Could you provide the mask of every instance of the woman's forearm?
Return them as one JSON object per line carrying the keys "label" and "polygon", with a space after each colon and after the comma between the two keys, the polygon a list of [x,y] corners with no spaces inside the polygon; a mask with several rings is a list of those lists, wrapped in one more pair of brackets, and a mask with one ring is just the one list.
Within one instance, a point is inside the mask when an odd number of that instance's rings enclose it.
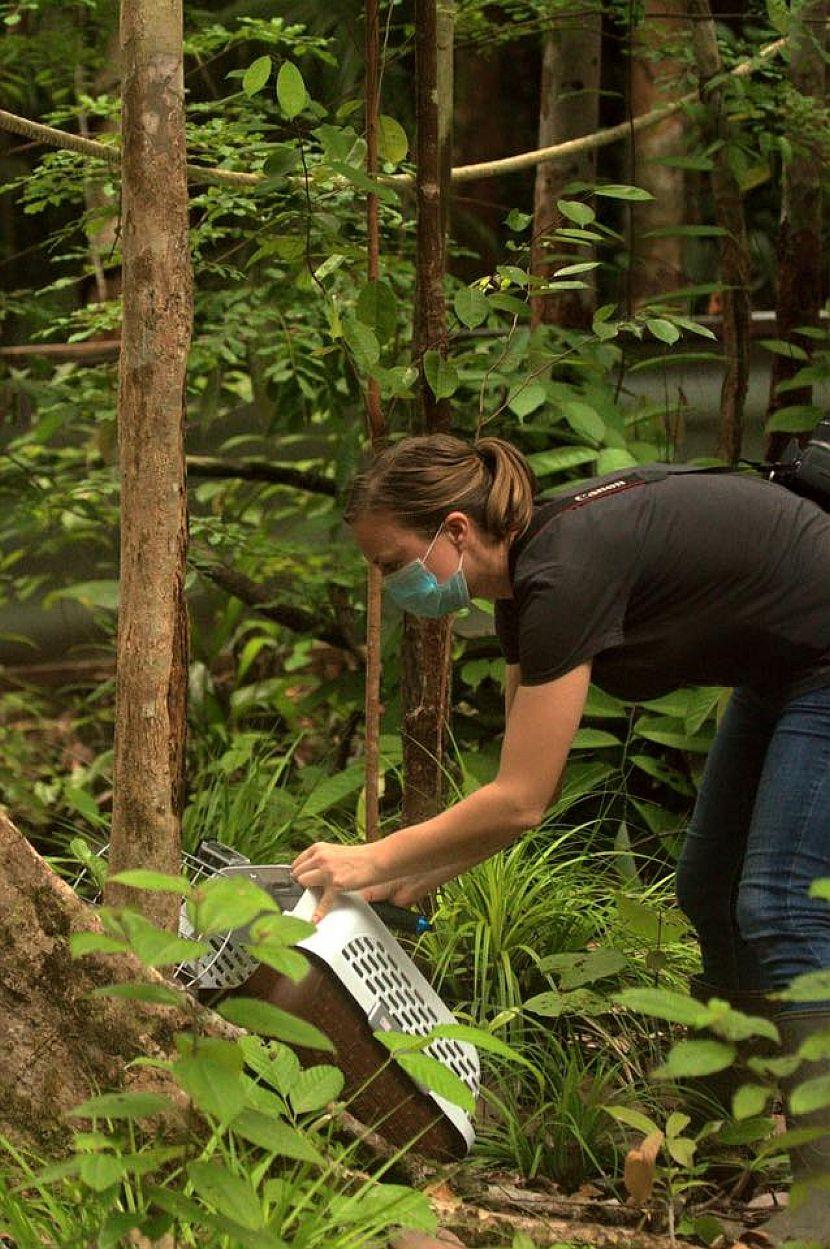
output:
{"label": "woman's forearm", "polygon": [[524,831],[537,823],[542,812],[524,810],[511,792],[496,781],[483,787],[457,804],[431,819],[392,833],[376,844],[385,880],[406,876],[446,873],[446,879],[489,857],[513,841]]}

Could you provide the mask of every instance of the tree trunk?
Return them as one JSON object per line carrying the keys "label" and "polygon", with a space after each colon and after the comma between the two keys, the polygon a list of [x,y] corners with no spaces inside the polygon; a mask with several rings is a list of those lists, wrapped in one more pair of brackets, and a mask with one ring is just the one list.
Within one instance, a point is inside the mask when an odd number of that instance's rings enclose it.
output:
{"label": "tree trunk", "polygon": [[729,164],[730,125],[724,105],[724,81],[710,85],[724,73],[709,0],[688,0],[694,52],[702,98],[707,107],[706,131],[708,142],[721,144],[714,153],[711,180],[716,224],[725,230],[720,242],[720,281],[722,285],[722,329],[725,370],[721,393],[718,455],[729,463],[737,462],[741,452],[744,407],[748,383],[750,344],[750,262],[740,185]]}
{"label": "tree trunk", "polygon": [[[188,245],[188,209],[185,154],[181,0],[123,0],[121,16],[123,84],[122,179],[124,310],[119,402],[119,438],[121,481],[121,553],[117,667],[113,826],[110,862],[113,872],[140,865],[178,873],[180,864],[180,823],[184,792],[188,632],[184,590],[187,520],[183,434],[185,375],[192,320],[191,266]],[[178,900],[172,895],[141,894],[109,886],[108,903],[128,901],[171,930],[177,926]]]}
{"label": "tree trunk", "polygon": [[[684,113],[676,113],[635,136],[635,185],[652,193],[653,201],[632,206],[632,235],[630,242],[632,265],[631,286],[633,303],[635,307],[684,285],[683,242],[681,237],[644,238],[652,231],[676,228],[683,224],[685,211],[684,172],[659,163],[663,157],[682,154],[685,128]],[[643,23],[638,33],[635,58],[631,66],[631,108],[634,116],[640,116],[677,98],[680,87],[678,80],[683,68],[665,50],[676,37],[679,19],[684,14],[682,0],[647,0]]]}
{"label": "tree trunk", "polygon": [[[797,132],[795,123],[788,136],[793,155],[783,165],[780,223],[778,236],[777,337],[786,340],[801,326],[817,325],[823,300],[822,201],[823,140],[815,121],[812,133]],[[791,9],[789,82],[808,107],[811,101],[817,110],[824,105],[826,72],[825,63],[827,0],[809,0],[801,7]],[[775,353],[772,362],[768,415],[789,404],[812,404],[813,394],[811,386],[777,395],[777,387],[804,366],[806,362]],[[772,433],[767,446],[767,458],[778,459],[791,436],[786,433]],[[797,341],[809,354],[813,343],[803,337]],[[791,109],[790,118],[804,113]]]}
{"label": "tree trunk", "polygon": [[[417,131],[416,144],[417,262],[415,344],[420,376],[419,428],[423,433],[447,430],[451,419],[448,399],[436,400],[424,377],[423,360],[427,350],[446,354],[447,339],[444,288],[448,186],[452,98],[441,94],[451,88],[452,74],[447,62],[452,58],[451,8],[437,9],[442,0],[416,0],[416,91]],[[404,616],[403,657],[403,701],[404,819],[408,825],[436,814],[441,802],[444,737],[449,703],[450,622],[446,619],[426,620]]]}
{"label": "tree trunk", "polygon": [[[367,575],[365,710],[365,824],[367,841],[376,840],[380,835],[379,812],[379,775],[381,715],[381,659],[382,589],[380,572],[374,564],[369,564]],[[376,176],[378,169],[380,102],[380,33],[379,0],[366,0],[365,16],[366,22],[366,167],[368,176]],[[366,394],[366,417],[373,455],[385,446],[387,431],[381,405],[379,382],[369,377]],[[378,282],[380,273],[379,203],[377,195],[370,192],[367,196],[367,277],[370,282]]]}
{"label": "tree trunk", "polygon": [[[588,7],[577,15],[565,14],[557,19],[544,40],[540,95],[538,144],[540,148],[581,137],[598,129],[601,58],[601,10]],[[571,182],[592,183],[596,181],[596,151],[588,151],[557,162],[549,162],[536,167],[531,271],[535,275],[550,280],[555,269],[574,260],[573,250],[560,243],[553,243],[548,236],[566,223],[556,203],[566,197],[565,188]],[[595,288],[590,274],[584,277],[586,289],[534,297],[531,301],[532,324],[556,324],[573,328],[590,328],[595,306]],[[580,247],[578,260],[592,260],[593,253]]]}
{"label": "tree trunk", "polygon": [[90,956],[74,961],[69,954],[69,937],[72,932],[100,929],[95,913],[52,871],[5,815],[0,812],[0,1013],[4,1022],[0,1035],[0,1135],[50,1156],[66,1145],[69,1132],[63,1113],[80,1102],[102,1091],[153,1087],[174,1095],[174,1085],[167,1085],[162,1073],[141,1068],[125,1071],[127,1063],[140,1055],[163,1058],[173,1054],[175,1032],[193,1029],[194,1020],[214,1033],[237,1036],[236,1030],[193,1002],[194,1017],[177,1010],[124,999],[90,996],[91,991],[104,985],[138,980],[163,982],[157,973],[145,970],[130,956]]}

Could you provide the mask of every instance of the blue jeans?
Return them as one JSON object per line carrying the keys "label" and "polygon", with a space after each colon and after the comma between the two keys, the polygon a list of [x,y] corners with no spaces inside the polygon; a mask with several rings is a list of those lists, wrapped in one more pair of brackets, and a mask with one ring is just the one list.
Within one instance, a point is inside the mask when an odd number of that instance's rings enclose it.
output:
{"label": "blue jeans", "polygon": [[[708,757],[701,788],[677,869],[678,902],[696,930],[701,946],[704,978],[717,989],[782,989],[798,974],[830,968],[830,903],[807,895],[812,880],[830,876],[830,686],[799,696],[782,706],[745,687],[734,691]],[[830,1000],[816,1003],[783,1003],[783,1010],[830,1009]]]}

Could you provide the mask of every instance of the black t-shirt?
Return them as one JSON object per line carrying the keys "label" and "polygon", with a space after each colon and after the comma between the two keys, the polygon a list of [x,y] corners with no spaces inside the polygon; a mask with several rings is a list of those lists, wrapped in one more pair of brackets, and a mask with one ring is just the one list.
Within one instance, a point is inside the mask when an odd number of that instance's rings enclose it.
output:
{"label": "black t-shirt", "polygon": [[592,679],[609,693],[630,700],[646,700],[686,684],[750,685],[785,699],[830,684],[830,518],[817,506],[775,484],[741,474],[665,473],[655,467],[656,480],[638,482],[638,472],[584,482],[576,493],[538,505],[530,529],[512,543],[509,561],[515,597],[496,601],[496,629],[508,662],[520,664],[521,684],[534,685],[552,680],[593,659]]}

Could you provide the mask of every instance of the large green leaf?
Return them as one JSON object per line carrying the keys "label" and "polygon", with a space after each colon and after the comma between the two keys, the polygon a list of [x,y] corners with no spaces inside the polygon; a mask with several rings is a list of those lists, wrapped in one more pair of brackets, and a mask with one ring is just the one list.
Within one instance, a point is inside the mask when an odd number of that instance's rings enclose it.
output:
{"label": "large green leaf", "polygon": [[316,1065],[300,1071],[289,1096],[294,1113],[316,1112],[339,1097],[343,1089],[344,1079],[342,1072],[336,1067],[329,1065]]}
{"label": "large green leaf", "polygon": [[302,74],[296,65],[290,61],[284,61],[278,73],[276,84],[276,92],[278,101],[284,115],[291,120],[302,112],[308,100],[308,95]]}
{"label": "large green leaf", "polygon": [[226,1064],[201,1055],[197,1053],[192,1056],[179,1059],[173,1066],[173,1075],[198,1108],[226,1125],[243,1109],[246,1099],[246,1086],[240,1072],[233,1070]]}
{"label": "large green leaf", "polygon": [[487,298],[481,290],[475,287],[465,287],[456,292],[453,301],[453,309],[460,322],[470,329],[476,328],[486,320],[489,309]]}
{"label": "large green leaf", "polygon": [[229,877],[215,877],[197,886],[192,899],[187,902],[188,917],[200,934],[222,933],[247,926],[264,913],[273,912],[279,909],[271,896],[252,881],[242,876]]}
{"label": "large green leaf", "polygon": [[67,1112],[71,1117],[134,1120],[153,1116],[170,1109],[170,1100],[164,1096],[147,1092],[131,1092],[129,1093],[110,1093],[91,1098]]}
{"label": "large green leaf", "polygon": [[321,1051],[334,1052],[334,1046],[327,1036],[312,1024],[269,1003],[252,998],[237,997],[226,1000],[218,1008],[218,1013],[231,1022],[247,1030],[280,1040],[288,1044]]}
{"label": "large green leaf", "polygon": [[667,1021],[679,1023],[692,1027],[703,1027],[709,1021],[710,1013],[706,1006],[690,997],[668,990],[656,988],[631,988],[614,995],[614,1000],[628,1009]]}
{"label": "large green leaf", "polygon": [[561,405],[566,420],[575,433],[580,437],[598,442],[605,436],[605,423],[597,411],[589,404],[580,400],[567,400]]}
{"label": "large green leaf", "polygon": [[425,377],[436,399],[440,400],[452,396],[457,388],[459,381],[457,370],[452,360],[445,358],[436,349],[425,352],[423,363]]}
{"label": "large green leaf", "polygon": [[230,1173],[220,1160],[215,1156],[208,1161],[194,1161],[187,1166],[187,1173],[195,1191],[219,1213],[250,1230],[257,1231],[265,1225],[259,1196],[248,1178]]}
{"label": "large green leaf", "polygon": [[468,1086],[453,1072],[440,1061],[426,1054],[420,1053],[398,1053],[395,1057],[396,1061],[416,1083],[470,1113],[474,1111],[475,1099]]}
{"label": "large green leaf", "polygon": [[243,92],[250,98],[263,89],[269,79],[272,67],[272,62],[270,56],[265,55],[258,58],[248,67],[243,76],[242,83]]}
{"label": "large green leaf", "polygon": [[402,125],[395,119],[390,116],[382,114],[379,119],[379,154],[382,160],[397,164],[404,160],[409,148],[408,138]]}
{"label": "large green leaf", "polygon": [[373,331],[379,343],[385,343],[393,336],[396,326],[396,300],[394,292],[388,281],[382,279],[367,283],[360,292],[356,305],[356,315],[359,320]]}
{"label": "large green leaf", "polygon": [[735,1046],[710,1038],[699,1038],[679,1042],[673,1046],[665,1063],[652,1073],[657,1078],[675,1078],[700,1077],[724,1070],[734,1062],[736,1055]]}
{"label": "large green leaf", "polygon": [[343,321],[343,336],[353,355],[358,368],[361,373],[369,373],[380,357],[380,344],[377,336],[371,328],[361,320],[347,316]]}
{"label": "large green leaf", "polygon": [[312,1143],[310,1135],[301,1131],[277,1118],[254,1109],[245,1109],[230,1125],[233,1132],[248,1141],[269,1152],[285,1158],[317,1165],[323,1165],[323,1157]]}

